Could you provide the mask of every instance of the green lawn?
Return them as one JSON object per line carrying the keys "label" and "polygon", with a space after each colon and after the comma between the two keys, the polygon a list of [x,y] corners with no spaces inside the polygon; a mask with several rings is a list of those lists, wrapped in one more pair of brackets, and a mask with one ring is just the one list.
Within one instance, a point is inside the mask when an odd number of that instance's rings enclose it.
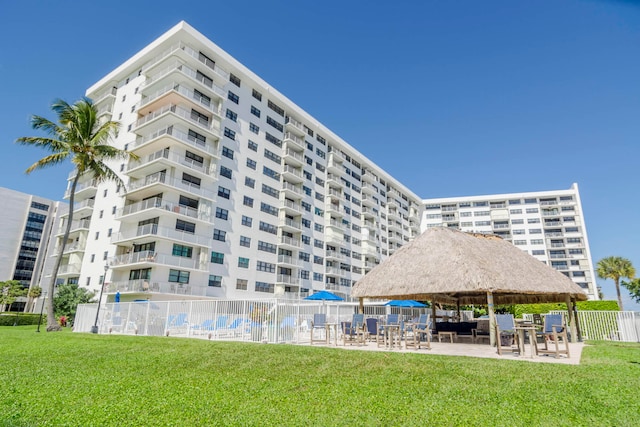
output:
{"label": "green lawn", "polygon": [[638,391],[640,387],[640,344],[597,342],[583,350],[581,364],[577,366],[461,357],[432,356],[425,351],[410,353],[361,352],[319,347],[216,342],[162,337],[102,336],[70,333],[34,333],[34,327],[0,327],[0,426],[32,426],[55,425],[82,426],[113,426],[305,425],[385,425],[505,426],[568,425],[638,425]]}

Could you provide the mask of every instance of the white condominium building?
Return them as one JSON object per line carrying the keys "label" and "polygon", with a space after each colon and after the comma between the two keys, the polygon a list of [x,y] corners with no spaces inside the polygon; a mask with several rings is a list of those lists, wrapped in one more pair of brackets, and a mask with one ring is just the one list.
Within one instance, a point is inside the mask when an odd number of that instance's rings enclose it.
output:
{"label": "white condominium building", "polygon": [[451,227],[465,231],[497,234],[538,259],[566,275],[584,289],[590,299],[598,299],[598,295],[583,213],[577,184],[573,184],[569,190],[549,191],[431,199],[424,200],[423,229],[439,226]]}
{"label": "white condominium building", "polygon": [[113,144],[139,155],[139,161],[110,164],[126,183],[126,189],[109,182],[97,184],[88,177],[80,177],[74,208],[74,225],[60,278],[96,289],[106,280],[108,293],[132,294],[127,297],[159,299],[205,297],[243,298],[272,295],[295,298],[324,288],[348,296],[353,283],[384,258],[419,234],[422,205],[420,198],[188,24],[181,22],[89,88],[86,95],[95,101],[102,120],[117,120],[122,126]]}
{"label": "white condominium building", "polygon": [[[2,227],[0,227],[0,281],[17,280],[27,289],[38,285],[45,289],[48,284],[44,278],[51,273],[55,259],[53,246],[55,242],[50,237],[57,229],[61,215],[67,212],[67,204],[24,193],[0,187],[0,198],[4,203],[2,218]],[[24,305],[26,298],[22,298],[12,305],[12,310],[20,310]]]}

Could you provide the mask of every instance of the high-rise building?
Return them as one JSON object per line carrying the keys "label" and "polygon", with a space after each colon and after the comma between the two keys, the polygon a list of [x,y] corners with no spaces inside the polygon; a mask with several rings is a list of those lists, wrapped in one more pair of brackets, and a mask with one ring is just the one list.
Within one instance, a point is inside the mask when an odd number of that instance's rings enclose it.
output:
{"label": "high-rise building", "polygon": [[462,230],[483,233],[493,233],[498,235],[569,277],[586,291],[590,299],[599,299],[581,202],[577,183],[567,190],[548,191],[478,196],[429,199],[424,200],[424,210],[422,224],[423,229],[440,226],[450,227]]}
{"label": "high-rise building", "polygon": [[89,88],[86,93],[96,104],[101,120],[114,120],[122,124],[113,145],[139,155],[139,161],[109,164],[126,183],[126,188],[117,188],[114,183],[97,183],[88,177],[80,177],[75,198],[73,231],[67,244],[75,249],[64,259],[59,278],[96,289],[106,280],[108,292],[155,298],[191,298],[199,296],[241,298],[271,295],[294,298],[322,288],[347,296],[354,281],[419,233],[422,204],[420,198],[188,24],[181,22]]}
{"label": "high-rise building", "polygon": [[[2,228],[0,226],[0,281],[17,280],[26,288],[30,288],[34,286],[46,286],[45,279],[50,274],[53,267],[53,241],[50,237],[52,232],[59,224],[61,215],[67,212],[67,204],[4,188],[0,188],[0,199],[4,201]],[[26,299],[22,298],[11,309],[19,309],[24,306]]]}

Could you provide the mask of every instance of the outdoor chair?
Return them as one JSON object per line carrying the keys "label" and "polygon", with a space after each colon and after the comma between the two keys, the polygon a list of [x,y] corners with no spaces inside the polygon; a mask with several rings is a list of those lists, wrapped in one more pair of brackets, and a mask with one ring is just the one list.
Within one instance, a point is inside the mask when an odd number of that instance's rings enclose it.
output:
{"label": "outdoor chair", "polygon": [[[388,314],[385,320],[385,325],[397,325],[398,327],[397,331],[395,334],[391,331],[387,329],[384,330],[384,335],[389,335],[384,337],[385,344],[389,344],[393,347],[393,343],[396,339],[398,341],[398,345],[401,345],[402,338],[404,330],[404,324],[400,317],[398,313],[392,313]],[[388,340],[392,341],[389,343],[385,342]]]}
{"label": "outdoor chair", "polygon": [[381,333],[378,323],[379,322],[377,318],[367,318],[365,322],[366,324],[367,338],[371,341],[375,339],[377,342]]}
{"label": "outdoor chair", "polygon": [[[502,346],[509,346],[513,351],[513,346],[514,340],[517,344],[518,342],[516,335],[514,318],[512,314],[495,314],[496,322],[495,328],[496,330],[496,343],[499,355],[502,355]],[[519,352],[519,343],[517,351]]]}
{"label": "outdoor chair", "polygon": [[405,348],[414,347],[412,348],[420,349],[425,338],[426,338],[426,348],[431,349],[431,329],[430,314],[422,314],[418,319],[416,323],[409,324],[406,329],[405,336]]}
{"label": "outdoor chair", "polygon": [[[310,330],[310,344],[313,344],[315,342],[322,342],[326,343],[327,339],[326,334],[326,314],[322,313],[314,313],[312,324]],[[325,336],[321,339],[314,339],[314,333],[316,330],[320,331],[321,335]]]}
{"label": "outdoor chair", "polygon": [[365,343],[365,336],[366,332],[365,327],[364,314],[354,314],[351,322],[342,322],[342,329],[344,345],[346,346],[347,342],[351,344],[355,343],[360,345]]}
{"label": "outdoor chair", "polygon": [[489,319],[476,319],[476,328],[472,329],[472,340],[474,344],[479,343],[482,339],[490,340],[490,334]]}
{"label": "outdoor chair", "polygon": [[[539,349],[538,352],[544,354],[554,354],[556,358],[560,358],[560,354],[566,354],[569,359],[570,356],[569,345],[568,341],[567,328],[562,314],[547,314],[544,318],[544,327],[543,331],[538,333],[544,340],[545,349]],[[560,340],[561,338],[564,349],[560,349]],[[553,344],[553,348],[549,349],[549,344],[550,340]]]}
{"label": "outdoor chair", "polygon": [[177,330],[179,331],[183,329],[186,330],[188,326],[187,317],[187,313],[180,313],[176,315],[169,315],[167,319],[166,328],[165,334],[168,336],[172,330]]}

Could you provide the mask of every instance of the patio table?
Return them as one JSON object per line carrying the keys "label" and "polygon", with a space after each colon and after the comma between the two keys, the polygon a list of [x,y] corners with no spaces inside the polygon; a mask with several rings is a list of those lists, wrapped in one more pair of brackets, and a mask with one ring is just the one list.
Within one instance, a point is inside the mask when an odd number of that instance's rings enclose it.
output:
{"label": "patio table", "polygon": [[394,342],[397,338],[397,344],[398,348],[402,347],[401,341],[400,330],[400,324],[383,324],[381,326],[383,330],[384,339],[386,348],[394,348]]}
{"label": "patio table", "polygon": [[439,342],[442,342],[442,337],[446,335],[447,336],[449,337],[451,343],[454,343],[454,339],[455,341],[457,338],[457,332],[453,331],[438,331],[438,338]]}
{"label": "patio table", "polygon": [[334,333],[334,345],[337,346],[338,340],[338,323],[325,323],[326,339],[326,344],[329,345],[331,341],[330,339],[331,337],[331,329],[333,329]]}
{"label": "patio table", "polygon": [[529,332],[530,358],[534,358],[534,352],[536,356],[538,353],[536,338],[536,325],[532,324],[520,324],[514,328],[517,334],[519,345],[520,350],[522,355],[525,355],[525,346],[524,348],[525,340],[525,332]]}

